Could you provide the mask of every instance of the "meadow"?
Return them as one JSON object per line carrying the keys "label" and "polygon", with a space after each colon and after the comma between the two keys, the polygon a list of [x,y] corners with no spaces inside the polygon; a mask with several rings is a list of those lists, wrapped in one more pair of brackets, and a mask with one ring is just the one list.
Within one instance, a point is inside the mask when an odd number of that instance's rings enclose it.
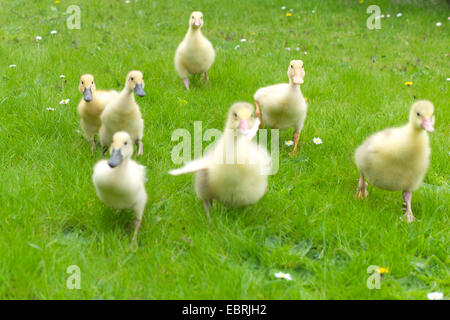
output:
{"label": "meadow", "polygon": [[[0,299],[427,299],[428,292],[439,291],[450,297],[449,148],[450,7],[446,1],[371,1],[382,9],[381,29],[366,28],[368,1],[348,0],[335,1],[253,0],[155,1],[133,0],[46,1],[2,0],[0,19]],[[300,87],[310,106],[297,154],[291,158],[286,141],[291,139],[292,130],[281,131],[279,172],[269,178],[269,190],[261,201],[243,209],[233,209],[214,203],[209,222],[194,192],[192,175],[173,177],[166,173],[174,167],[170,151],[178,143],[170,140],[174,130],[181,127],[193,132],[194,121],[202,121],[203,130],[214,128],[222,130],[228,108],[235,101],[253,102],[253,93],[261,86],[288,81],[286,72],[291,59],[303,59],[306,72],[305,83]],[[144,71],[146,97],[136,98],[145,119],[144,155],[137,160],[147,167],[149,197],[136,252],[130,251],[132,212],[119,212],[108,208],[97,198],[91,178],[93,165],[102,158],[100,146],[93,157],[81,132],[76,107],[82,96],[77,90],[80,74],[93,73],[98,88],[122,90],[127,72],[134,69]],[[370,133],[407,122],[410,105],[417,99],[430,99],[436,107],[436,131],[430,134],[432,150],[431,164],[422,186],[413,194],[412,207],[418,221],[409,225],[401,220],[402,193],[385,191],[369,186],[369,197],[362,202],[354,199],[359,173],[353,161],[354,150]],[[206,83],[192,76],[190,92],[185,89],[173,66],[174,51],[187,30],[190,13],[196,9],[204,13],[203,33],[215,46],[217,57]],[[381,289],[367,289],[368,269],[372,264],[389,270],[381,276]],[[80,6],[81,29],[68,29],[66,8],[72,4]],[[77,265],[81,272],[81,290],[67,289],[68,266]],[[275,278],[275,272],[290,273],[292,281]],[[320,137],[324,143],[315,145],[312,138]],[[70,99],[69,104],[58,104],[62,99]]]}

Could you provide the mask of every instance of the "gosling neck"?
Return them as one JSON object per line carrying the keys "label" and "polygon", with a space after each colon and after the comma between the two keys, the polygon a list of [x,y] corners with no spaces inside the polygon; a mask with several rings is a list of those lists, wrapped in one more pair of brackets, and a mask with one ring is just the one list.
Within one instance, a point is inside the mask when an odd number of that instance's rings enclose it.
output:
{"label": "gosling neck", "polygon": [[202,34],[201,32],[201,28],[195,28],[191,25],[189,25],[188,34],[188,35],[193,36],[198,36]]}

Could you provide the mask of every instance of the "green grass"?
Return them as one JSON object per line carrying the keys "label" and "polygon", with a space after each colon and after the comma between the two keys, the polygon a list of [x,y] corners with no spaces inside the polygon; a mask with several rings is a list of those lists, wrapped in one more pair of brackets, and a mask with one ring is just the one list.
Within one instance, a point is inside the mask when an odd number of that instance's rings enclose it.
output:
{"label": "green grass", "polygon": [[[440,291],[450,297],[449,158],[449,69],[449,6],[444,2],[372,1],[393,17],[382,19],[381,30],[366,29],[367,5],[354,1],[247,0],[243,1],[126,1],[31,1],[1,1],[0,18],[0,299],[423,299],[429,291]],[[280,171],[269,179],[269,191],[259,203],[238,211],[215,203],[210,224],[206,221],[202,206],[192,188],[192,176],[172,177],[166,173],[171,168],[172,132],[179,127],[193,132],[193,121],[203,121],[203,130],[223,127],[226,111],[235,100],[252,101],[253,93],[261,86],[287,81],[286,70],[291,59],[303,59],[307,75],[302,90],[308,99],[309,109],[299,152],[293,159],[283,141],[291,139],[292,130],[280,132]],[[129,69],[143,70],[147,95],[138,100],[145,120],[144,155],[138,161],[148,167],[148,200],[137,252],[130,252],[132,212],[119,213],[103,205],[97,197],[91,180],[93,166],[101,157],[99,148],[94,158],[80,132],[76,106],[81,97],[76,86],[82,73],[94,73],[98,88],[121,89]],[[419,221],[411,225],[400,221],[402,194],[369,187],[369,199],[360,203],[353,199],[359,175],[352,159],[355,148],[370,134],[385,127],[405,124],[414,97],[432,100],[436,109],[436,131],[431,134],[432,162],[422,187],[413,194],[413,210]],[[204,33],[217,49],[217,59],[210,72],[211,81],[207,85],[194,77],[188,93],[173,68],[173,55],[186,30],[189,13],[201,9],[205,17]],[[383,278],[380,291],[366,288],[367,269],[371,264],[391,269]],[[65,10],[72,3],[81,7],[81,30],[67,30]],[[66,289],[67,266],[78,265],[81,270],[81,290]],[[275,280],[273,272],[290,272],[294,281]],[[294,9],[293,16],[287,19],[281,5]],[[323,145],[313,145],[312,138],[322,137]],[[70,98],[69,105],[58,105],[63,98]],[[404,81],[414,81],[412,87],[405,87]],[[66,75],[63,89],[59,76]],[[34,38],[39,35],[44,39],[37,44]],[[51,29],[59,32],[51,37]]]}

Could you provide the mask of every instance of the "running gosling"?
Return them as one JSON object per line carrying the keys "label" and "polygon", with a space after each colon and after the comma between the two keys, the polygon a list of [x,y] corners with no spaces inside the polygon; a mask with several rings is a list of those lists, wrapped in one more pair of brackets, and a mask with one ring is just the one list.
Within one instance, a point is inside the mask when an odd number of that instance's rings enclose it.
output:
{"label": "running gosling", "polygon": [[93,154],[95,150],[95,142],[94,137],[98,132],[101,125],[101,121],[100,116],[107,104],[118,95],[118,92],[114,90],[106,91],[100,90],[96,90],[96,87],[94,83],[94,77],[89,74],[85,74],[80,77],[80,81],[78,89],[84,95],[78,106],[77,110],[80,117],[80,123],[85,136],[88,141],[91,145],[91,150]]}
{"label": "running gosling", "polygon": [[355,162],[361,173],[356,195],[357,199],[364,199],[368,195],[366,179],[374,185],[383,189],[393,191],[401,190],[406,204],[405,217],[407,222],[415,221],[411,206],[412,192],[418,189],[424,178],[429,166],[430,151],[429,138],[427,132],[433,132],[435,119],[433,105],[430,101],[422,100],[414,103],[411,107],[408,124],[397,128],[391,128],[375,133],[366,140],[355,151]]}
{"label": "running gosling", "polygon": [[144,126],[144,122],[138,105],[135,100],[133,92],[134,92],[140,97],[145,96],[144,87],[143,75],[141,71],[131,71],[127,76],[125,86],[118,96],[111,101],[105,108],[101,116],[102,123],[99,134],[100,136],[100,141],[103,147],[103,154],[105,154],[112,142],[113,135],[119,131],[125,131],[129,133],[133,142],[137,145],[137,156],[141,156],[143,153],[143,146],[142,142]]}
{"label": "running gosling", "polygon": [[135,214],[134,225],[134,231],[132,243],[136,243],[138,233],[142,220],[147,200],[147,194],[145,189],[146,175],[146,171],[145,167],[130,159],[133,153],[133,143],[129,134],[122,131],[114,134],[113,141],[110,150],[111,155],[109,160],[100,160],[94,167],[92,179],[98,196],[107,206],[117,209],[129,209],[133,210]]}
{"label": "running gosling", "polygon": [[266,149],[251,141],[258,129],[260,119],[251,117],[255,108],[250,104],[245,102],[237,102],[230,107],[224,133],[213,148],[202,158],[188,163],[182,168],[169,171],[170,175],[179,175],[187,173],[196,172],[195,189],[198,197],[202,200],[207,217],[209,218],[209,209],[215,199],[223,204],[234,207],[240,207],[254,204],[266,194],[271,166],[271,159]]}
{"label": "running gosling", "polygon": [[189,90],[189,80],[188,76],[191,74],[202,74],[206,81],[210,81],[207,73],[215,59],[215,51],[210,41],[202,34],[200,29],[203,25],[203,13],[196,11],[191,14],[189,21],[189,29],[183,40],[178,47],[175,54],[175,67],[180,77],[183,79],[186,89]]}
{"label": "running gosling", "polygon": [[302,131],[306,117],[307,109],[307,104],[300,89],[300,85],[304,83],[305,72],[302,60],[292,60],[289,65],[288,70],[289,84],[285,83],[268,86],[258,89],[254,95],[254,100],[256,107],[256,114],[259,118],[261,122],[260,128],[262,128],[263,123],[270,128],[283,130],[293,127],[294,129],[293,137],[294,145],[291,155],[295,154],[299,140],[301,131]]}

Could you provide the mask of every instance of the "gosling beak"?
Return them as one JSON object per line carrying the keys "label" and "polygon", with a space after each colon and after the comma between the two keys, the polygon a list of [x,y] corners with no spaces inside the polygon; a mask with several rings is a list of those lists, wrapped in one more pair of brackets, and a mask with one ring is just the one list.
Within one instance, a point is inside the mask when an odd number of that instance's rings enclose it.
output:
{"label": "gosling beak", "polygon": [[246,135],[250,134],[250,124],[248,119],[241,119],[238,127],[242,135]]}
{"label": "gosling beak", "polygon": [[430,118],[423,118],[422,123],[422,128],[429,132],[433,132],[434,131],[433,122],[432,124],[432,119]]}
{"label": "gosling beak", "polygon": [[141,97],[145,96],[145,91],[143,90],[142,83],[139,84],[137,83],[134,90],[135,90],[136,94]]}
{"label": "gosling beak", "polygon": [[294,75],[293,79],[293,83],[296,85],[300,85],[304,83],[304,82],[303,78],[299,75]]}
{"label": "gosling beak", "polygon": [[83,97],[86,102],[91,102],[92,100],[92,92],[91,88],[88,88],[86,87],[83,93]]}
{"label": "gosling beak", "polygon": [[112,168],[114,168],[118,166],[121,162],[123,158],[121,153],[120,150],[121,149],[113,149],[113,150],[109,159],[108,160],[108,165]]}
{"label": "gosling beak", "polygon": [[194,19],[194,24],[197,28],[198,27],[201,25],[201,22],[199,18],[195,18],[197,19]]}

